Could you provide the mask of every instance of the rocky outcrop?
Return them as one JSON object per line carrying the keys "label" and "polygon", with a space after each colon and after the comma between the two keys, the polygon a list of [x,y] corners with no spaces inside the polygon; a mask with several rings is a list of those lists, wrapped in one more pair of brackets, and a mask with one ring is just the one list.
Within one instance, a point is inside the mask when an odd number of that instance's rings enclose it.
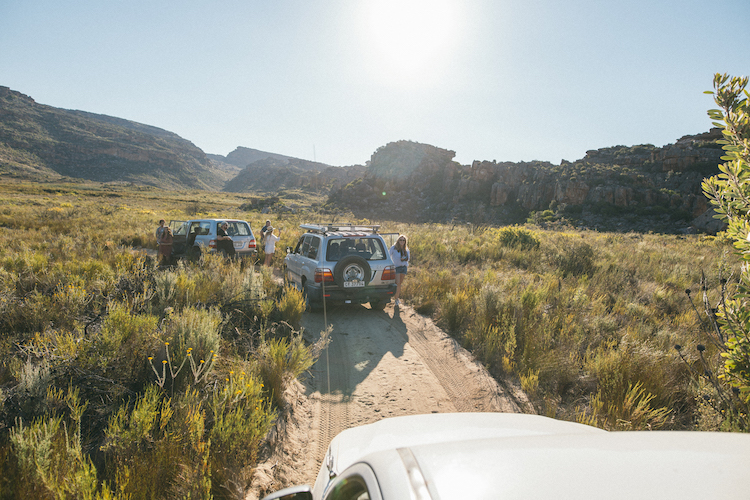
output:
{"label": "rocky outcrop", "polygon": [[379,148],[372,154],[368,167],[368,172],[371,176],[387,179],[402,179],[410,177],[418,172],[434,172],[440,170],[455,157],[455,152],[416,142],[401,140]]}
{"label": "rocky outcrop", "polygon": [[443,221],[461,219],[473,222],[522,222],[530,213],[551,209],[567,211],[568,217],[584,225],[607,229],[615,222],[618,228],[647,225],[651,221],[658,221],[660,231],[669,231],[670,224],[677,231],[688,231],[691,224],[700,230],[711,231],[716,226],[691,222],[710,208],[700,186],[703,179],[718,172],[722,151],[716,140],[722,136],[717,129],[705,134],[683,137],[675,143],[659,148],[652,145],[620,146],[589,151],[582,160],[554,165],[547,162],[501,163],[476,160],[470,167],[453,162],[454,152],[427,145],[402,141],[386,145],[376,151],[362,180],[332,194],[330,204],[341,205],[365,216],[398,214],[401,219]]}

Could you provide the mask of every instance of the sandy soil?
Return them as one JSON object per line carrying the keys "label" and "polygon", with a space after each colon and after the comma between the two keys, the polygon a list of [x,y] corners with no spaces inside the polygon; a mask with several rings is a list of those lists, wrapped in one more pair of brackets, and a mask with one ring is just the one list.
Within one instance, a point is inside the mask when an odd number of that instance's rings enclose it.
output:
{"label": "sandy soil", "polygon": [[262,498],[266,493],[297,484],[313,484],[329,441],[342,430],[393,416],[429,413],[485,411],[514,412],[533,412],[532,406],[518,386],[511,382],[497,383],[471,355],[429,320],[408,307],[395,308],[391,304],[383,311],[375,311],[366,306],[349,305],[329,308],[325,313],[306,313],[303,319],[304,336],[311,342],[318,340],[327,323],[333,327],[330,345],[321,355],[303,384],[296,384],[287,394],[290,404],[285,418],[280,420],[272,437],[268,456],[256,471],[248,499]]}

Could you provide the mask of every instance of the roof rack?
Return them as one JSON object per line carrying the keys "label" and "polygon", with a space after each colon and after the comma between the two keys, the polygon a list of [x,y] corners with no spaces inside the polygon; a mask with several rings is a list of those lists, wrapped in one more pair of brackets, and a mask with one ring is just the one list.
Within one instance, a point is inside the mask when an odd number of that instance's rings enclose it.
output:
{"label": "roof rack", "polygon": [[325,235],[326,234],[336,232],[355,232],[378,233],[380,225],[368,225],[345,223],[333,223],[329,224],[301,224],[299,227],[307,231]]}

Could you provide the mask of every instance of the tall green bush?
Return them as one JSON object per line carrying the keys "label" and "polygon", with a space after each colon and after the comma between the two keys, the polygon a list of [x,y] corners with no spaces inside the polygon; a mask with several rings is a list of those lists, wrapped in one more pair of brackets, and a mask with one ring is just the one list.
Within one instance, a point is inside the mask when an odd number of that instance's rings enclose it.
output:
{"label": "tall green bush", "polygon": [[746,89],[749,77],[731,77],[726,74],[716,74],[713,81],[714,91],[708,93],[713,95],[719,109],[711,109],[708,113],[715,126],[722,128],[723,137],[724,163],[719,166],[720,174],[704,180],[703,189],[717,212],[717,217],[727,223],[726,234],[734,243],[734,247],[744,262],[737,290],[729,300],[725,300],[717,312],[717,318],[720,328],[719,341],[723,343],[721,355],[725,361],[719,378],[731,386],[732,392],[725,397],[737,397],[743,406],[729,405],[728,410],[734,412],[744,430],[750,430],[747,412],[750,399],[750,272],[750,187],[750,95]]}

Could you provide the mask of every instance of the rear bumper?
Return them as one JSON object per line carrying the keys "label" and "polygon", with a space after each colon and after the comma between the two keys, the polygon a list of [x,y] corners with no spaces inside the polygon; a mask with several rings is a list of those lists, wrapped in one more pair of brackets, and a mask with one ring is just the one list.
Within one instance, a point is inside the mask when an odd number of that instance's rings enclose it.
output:
{"label": "rear bumper", "polygon": [[253,249],[252,250],[238,251],[235,252],[237,256],[244,257],[252,257],[257,256],[257,250]]}
{"label": "rear bumper", "polygon": [[[173,249],[172,254],[176,257],[182,257],[189,256],[191,250],[197,248],[199,252],[216,253],[218,249],[195,246],[187,250],[184,246],[176,249],[173,244]],[[252,250],[235,251],[235,256],[238,257],[246,258],[250,257],[255,258],[257,257],[257,251],[254,249],[250,249]]]}
{"label": "rear bumper", "polygon": [[[325,300],[328,302],[351,303],[366,303],[376,301],[389,301],[395,293],[397,288],[395,284],[389,285],[371,286],[355,289],[343,289],[335,285],[325,286]],[[314,302],[321,303],[324,297],[323,288],[318,286],[312,287],[308,286],[309,299]]]}

